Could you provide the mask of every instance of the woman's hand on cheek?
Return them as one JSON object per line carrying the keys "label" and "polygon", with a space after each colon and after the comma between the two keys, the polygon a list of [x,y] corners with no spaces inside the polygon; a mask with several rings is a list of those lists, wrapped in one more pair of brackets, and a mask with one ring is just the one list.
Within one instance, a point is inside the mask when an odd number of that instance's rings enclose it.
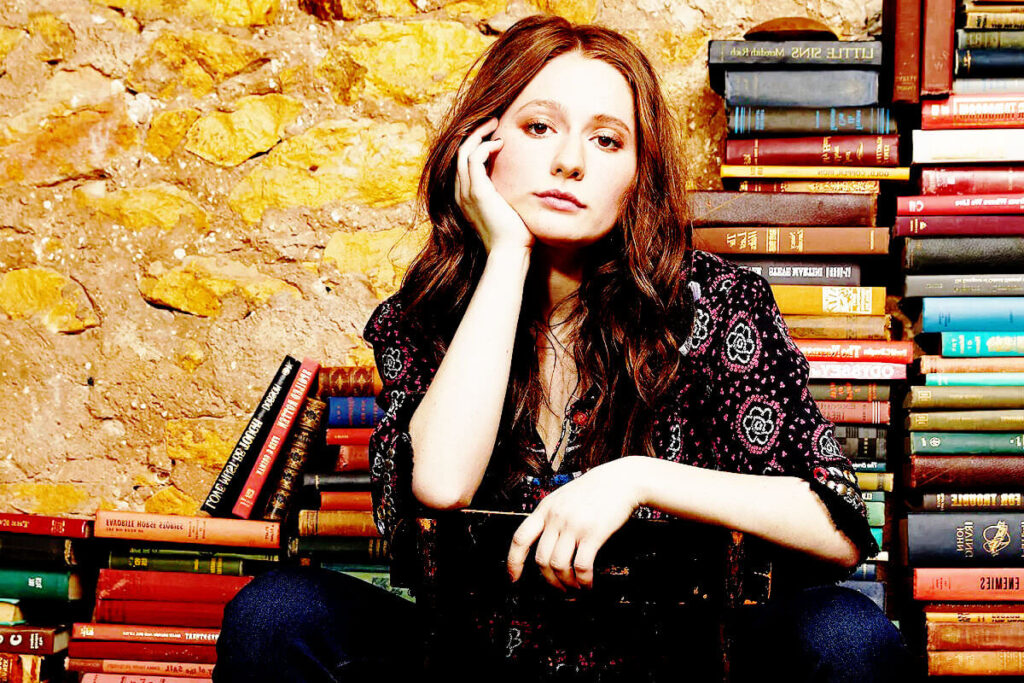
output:
{"label": "woman's hand on cheek", "polygon": [[592,588],[594,579],[594,561],[597,553],[611,535],[625,523],[639,505],[638,488],[634,482],[632,458],[625,458],[602,464],[547,495],[523,522],[514,534],[507,563],[511,581],[517,581],[522,573],[524,563],[531,547],[536,542],[536,561],[545,579],[555,587],[564,591],[568,588]]}

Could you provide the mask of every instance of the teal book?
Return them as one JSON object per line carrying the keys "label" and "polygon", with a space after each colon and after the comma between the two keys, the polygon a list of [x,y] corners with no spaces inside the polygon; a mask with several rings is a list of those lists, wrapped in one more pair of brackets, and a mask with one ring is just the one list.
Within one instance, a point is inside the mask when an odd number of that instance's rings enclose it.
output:
{"label": "teal book", "polygon": [[886,520],[885,509],[885,502],[865,502],[865,504],[869,526],[874,527],[880,527],[884,525]]}
{"label": "teal book", "polygon": [[1018,372],[979,372],[977,373],[926,373],[925,378],[925,386],[1024,386],[1024,373]]}
{"label": "teal book", "polygon": [[1015,454],[1024,453],[1024,433],[1016,432],[910,432],[909,443],[910,454],[916,455],[967,454]]}
{"label": "teal book", "polygon": [[0,596],[17,599],[50,600],[74,600],[82,597],[82,585],[77,573],[62,571],[44,571],[36,569],[0,568]]}
{"label": "teal book", "polygon": [[971,332],[942,332],[941,337],[941,355],[945,357],[987,357],[1024,356],[1024,333],[987,332],[973,331]]}
{"label": "teal book", "polygon": [[1024,332],[1024,297],[957,297],[923,297],[922,302],[921,326],[922,332],[949,332],[972,331],[1008,332],[1017,331]]}
{"label": "teal book", "polygon": [[861,491],[862,499],[866,502],[886,502],[886,492],[882,491]]}
{"label": "teal book", "polygon": [[855,472],[887,472],[887,463],[880,461],[856,461],[851,463]]}
{"label": "teal book", "polygon": [[883,548],[883,533],[884,529],[881,527],[871,527],[870,531],[875,540],[879,547],[879,548]]}

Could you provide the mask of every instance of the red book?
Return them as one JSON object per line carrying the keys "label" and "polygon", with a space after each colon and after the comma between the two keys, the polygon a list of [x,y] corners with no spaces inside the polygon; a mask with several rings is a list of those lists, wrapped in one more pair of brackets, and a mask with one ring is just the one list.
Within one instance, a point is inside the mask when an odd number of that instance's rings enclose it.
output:
{"label": "red book", "polygon": [[961,167],[938,167],[921,169],[920,190],[923,195],[944,194],[980,194],[1019,193],[1024,192],[1024,169],[1019,166],[963,166]]}
{"label": "red book", "polygon": [[235,577],[223,575],[199,574],[180,572],[161,572],[126,570],[100,569],[96,590],[96,597],[111,599],[217,603],[226,604],[254,577],[250,576]]}
{"label": "red book", "polygon": [[1001,194],[954,195],[926,195],[897,197],[897,215],[902,216],[929,215],[935,216],[952,215],[1024,214],[1024,193],[1003,193]]}
{"label": "red book", "polygon": [[271,430],[232,510],[232,514],[246,520],[251,516],[255,504],[267,480],[275,462],[293,426],[317,376],[319,365],[317,361],[305,358],[296,374],[284,403],[281,408]]}
{"label": "red book", "polygon": [[325,444],[330,445],[368,445],[373,429],[369,428],[348,427],[344,428],[327,428],[325,435]]}
{"label": "red book", "polygon": [[985,215],[981,216],[897,216],[894,227],[894,236],[930,237],[953,236],[1001,236],[1024,235],[1024,216],[1004,215]]}
{"label": "red book", "polygon": [[783,138],[733,138],[726,141],[726,164],[745,165],[809,165],[898,166],[898,135],[844,135]]}
{"label": "red book", "polygon": [[888,424],[890,420],[890,406],[889,402],[873,401],[816,401],[817,405],[823,417],[835,423],[874,424]]}
{"label": "red book", "polygon": [[193,680],[212,677],[214,663],[173,662],[106,659],[74,658],[70,657],[66,659],[65,667],[67,671],[143,675],[172,676],[185,677]]}
{"label": "red book", "polygon": [[96,621],[129,624],[141,624],[211,628],[218,628],[222,625],[225,603],[220,603],[138,600],[119,600],[100,598],[96,600],[93,616]]}
{"label": "red book", "polygon": [[125,676],[118,674],[88,673],[82,677],[80,683],[204,683],[208,682],[212,683],[212,678],[206,677],[199,678],[189,677],[149,676],[144,675],[132,676]]}
{"label": "red book", "polygon": [[909,488],[968,491],[981,489],[1004,490],[1020,490],[1024,481],[1024,456],[1001,454],[997,455],[985,454],[948,454],[944,455],[909,455],[909,464],[905,470],[906,484]]}
{"label": "red book", "polygon": [[883,39],[885,52],[892,55],[893,72],[892,95],[892,102],[918,103],[920,98],[920,66],[921,52],[920,48],[922,0],[883,0]]}
{"label": "red book", "polygon": [[808,360],[865,361],[910,363],[913,361],[913,342],[907,341],[828,340],[812,339],[794,339],[793,341]]}
{"label": "red book", "polygon": [[75,658],[106,659],[124,659],[144,661],[157,661],[207,663],[216,663],[216,647],[212,645],[188,645],[161,643],[71,640],[68,649],[68,656]]}
{"label": "red book", "polygon": [[88,519],[69,518],[15,513],[0,513],[0,532],[29,534],[75,538],[88,538],[92,536],[92,520]]}
{"label": "red book", "polygon": [[150,625],[95,623],[74,623],[72,629],[72,638],[79,640],[146,642],[186,644],[215,645],[220,632],[220,628],[197,628]]}
{"label": "red book", "polygon": [[369,450],[368,445],[340,445],[334,469],[335,472],[354,471],[369,471]]}
{"label": "red book", "polygon": [[955,0],[924,0],[923,11],[921,73],[921,95],[947,95],[952,91],[954,47]]}
{"label": "red book", "polygon": [[96,514],[95,535],[99,537],[147,541],[155,541],[264,548],[278,548],[280,544],[280,524],[276,522],[237,520],[233,519],[161,514],[99,510]]}
{"label": "red book", "polygon": [[44,655],[54,654],[66,649],[69,639],[69,633],[65,627],[46,627],[21,624],[10,626],[0,625],[0,652],[9,653]]}
{"label": "red book", "polygon": [[914,568],[913,595],[914,600],[958,601],[1017,601],[1024,600],[1024,568],[994,568],[972,567],[944,568]]}
{"label": "red book", "polygon": [[371,493],[367,492],[334,492],[324,491],[320,493],[321,501],[320,510],[353,510],[372,511]]}
{"label": "red book", "polygon": [[921,106],[922,113],[921,128],[925,130],[963,128],[1015,128],[1024,127],[1024,94],[988,93],[984,94],[956,94],[940,100],[931,100]]}

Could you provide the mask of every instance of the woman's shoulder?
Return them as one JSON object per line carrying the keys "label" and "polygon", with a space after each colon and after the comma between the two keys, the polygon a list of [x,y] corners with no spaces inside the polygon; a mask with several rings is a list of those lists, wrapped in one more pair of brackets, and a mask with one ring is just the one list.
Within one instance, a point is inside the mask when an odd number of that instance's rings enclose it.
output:
{"label": "woman's shoulder", "polygon": [[414,333],[406,318],[403,301],[397,292],[380,302],[371,314],[363,330],[363,337],[368,343],[375,344],[387,340],[393,341],[405,339]]}
{"label": "woman's shoulder", "polygon": [[715,254],[695,249],[693,256],[693,267],[691,280],[698,306],[707,310],[716,310],[720,308],[733,308],[749,304],[751,297],[762,294],[767,285],[766,280],[760,275],[748,269],[729,262]]}

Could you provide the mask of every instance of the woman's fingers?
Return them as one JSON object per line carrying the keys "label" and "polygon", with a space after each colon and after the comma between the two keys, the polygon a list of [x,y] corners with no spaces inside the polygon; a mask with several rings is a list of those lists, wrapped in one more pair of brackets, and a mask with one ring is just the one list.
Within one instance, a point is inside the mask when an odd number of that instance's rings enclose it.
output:
{"label": "woman's fingers", "polygon": [[574,557],[577,551],[577,540],[576,535],[563,530],[559,535],[558,539],[550,556],[549,565],[554,575],[563,586],[579,589],[580,585],[574,570]]}
{"label": "woman's fingers", "polygon": [[594,543],[592,540],[584,538],[579,544],[576,550],[575,558],[573,564],[573,572],[579,587],[583,589],[592,589],[594,580],[594,563],[596,558],[596,554],[600,544]]}
{"label": "woman's fingers", "polygon": [[564,592],[567,590],[565,586],[556,574],[555,570],[551,566],[551,560],[554,549],[558,541],[560,535],[559,531],[549,524],[547,524],[537,544],[535,556],[536,562],[546,581],[556,588]]}
{"label": "woman's fingers", "polygon": [[544,520],[540,515],[531,514],[526,518],[515,532],[513,537],[507,562],[507,566],[510,577],[513,582],[520,578],[526,558],[532,545],[544,529]]}
{"label": "woman's fingers", "polygon": [[470,132],[459,148],[457,158],[457,175],[461,180],[460,184],[462,193],[459,198],[464,200],[469,197],[472,189],[469,171],[469,157],[479,147],[484,136],[488,135],[496,129],[498,124],[498,118],[492,117]]}

